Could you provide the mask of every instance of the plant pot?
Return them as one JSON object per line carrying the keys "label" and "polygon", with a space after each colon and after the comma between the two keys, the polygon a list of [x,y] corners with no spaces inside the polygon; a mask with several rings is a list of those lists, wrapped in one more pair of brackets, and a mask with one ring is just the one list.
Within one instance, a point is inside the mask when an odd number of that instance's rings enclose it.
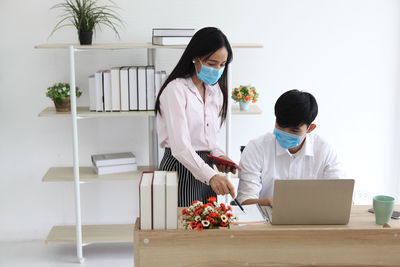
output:
{"label": "plant pot", "polygon": [[55,99],[53,100],[55,105],[56,111],[59,112],[70,112],[71,110],[70,100],[69,98],[67,99]]}
{"label": "plant pot", "polygon": [[246,101],[248,102],[239,102],[241,112],[242,111],[247,111],[249,109],[250,101]]}
{"label": "plant pot", "polygon": [[79,36],[80,44],[83,45],[90,45],[92,44],[92,40],[93,32],[91,31],[79,31]]}

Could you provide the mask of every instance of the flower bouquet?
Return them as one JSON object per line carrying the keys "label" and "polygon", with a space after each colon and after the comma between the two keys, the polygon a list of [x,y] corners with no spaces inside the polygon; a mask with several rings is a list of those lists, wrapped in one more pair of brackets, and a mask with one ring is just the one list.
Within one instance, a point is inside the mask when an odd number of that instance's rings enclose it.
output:
{"label": "flower bouquet", "polygon": [[257,102],[259,95],[257,91],[254,87],[250,86],[243,86],[241,85],[240,87],[236,88],[233,89],[232,94],[232,99],[239,103],[240,105],[240,109],[243,110],[248,110],[249,103],[253,103]]}
{"label": "flower bouquet", "polygon": [[216,197],[210,197],[207,203],[203,204],[202,202],[197,200],[193,202],[191,206],[182,210],[182,216],[183,226],[187,229],[191,229],[201,231],[204,229],[210,229],[220,227],[228,227],[229,229],[231,223],[236,220],[236,216],[231,212],[232,210],[231,206],[227,205],[223,203],[219,204],[216,201]]}

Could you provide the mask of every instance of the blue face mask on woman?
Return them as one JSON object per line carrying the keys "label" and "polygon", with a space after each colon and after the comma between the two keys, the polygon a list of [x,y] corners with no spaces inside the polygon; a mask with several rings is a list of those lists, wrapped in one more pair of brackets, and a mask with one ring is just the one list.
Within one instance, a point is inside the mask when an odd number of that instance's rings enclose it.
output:
{"label": "blue face mask on woman", "polygon": [[224,71],[225,66],[219,69],[218,69],[207,66],[203,64],[202,63],[200,72],[197,73],[197,76],[200,80],[209,85],[213,85],[216,84],[221,77]]}
{"label": "blue face mask on woman", "polygon": [[289,133],[275,128],[273,132],[280,146],[285,149],[290,149],[295,147],[301,144],[304,139],[304,137]]}

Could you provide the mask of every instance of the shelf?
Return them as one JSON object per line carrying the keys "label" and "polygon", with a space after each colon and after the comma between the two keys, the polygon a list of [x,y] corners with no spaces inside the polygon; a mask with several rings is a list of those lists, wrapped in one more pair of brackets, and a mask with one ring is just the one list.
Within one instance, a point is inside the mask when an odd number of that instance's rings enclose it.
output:
{"label": "shelf", "polygon": [[[83,244],[96,243],[122,243],[133,242],[134,225],[128,224],[116,224],[114,225],[82,225],[82,240]],[[46,239],[46,243],[76,243],[76,235],[75,226],[54,226],[51,230]]]}
{"label": "shelf", "polygon": [[[156,167],[148,166],[139,166],[137,171],[109,174],[101,175],[97,175],[92,169],[92,167],[79,167],[80,173],[80,182],[95,182],[108,181],[131,180],[136,180],[140,179],[142,171],[152,171],[156,169]],[[47,172],[42,179],[42,182],[74,182],[73,167],[51,167]]]}
{"label": "shelf", "polygon": [[249,109],[250,110],[245,111],[241,111],[239,105],[237,104],[232,104],[232,115],[251,115],[262,114],[262,111],[260,107],[254,104],[250,104]]}
{"label": "shelf", "polygon": [[[154,116],[154,111],[124,111],[104,112],[100,112],[90,111],[88,107],[81,106],[77,108],[77,114],[78,118],[86,118],[109,117],[115,117],[138,116],[143,116],[150,117]],[[239,106],[234,104],[232,106],[232,115],[248,115],[261,114],[262,110],[258,106],[254,105],[250,105],[249,110],[247,111],[240,111]],[[38,117],[70,117],[71,113],[69,112],[56,112],[55,107],[48,107],[39,113]]]}
{"label": "shelf", "polygon": [[[117,116],[121,117],[128,116],[144,116],[148,117],[150,116],[154,116],[154,111],[123,111],[103,112],[99,112],[91,111],[90,112],[89,107],[79,106],[81,107],[77,107],[77,116],[80,118],[85,118],[108,117],[113,117]],[[55,117],[53,116],[62,117],[70,117],[71,112],[56,112],[55,108],[53,107],[48,107],[43,110],[43,111],[39,113],[39,117]]]}
{"label": "shelf", "polygon": [[[163,46],[155,45],[148,43],[105,43],[101,44],[83,45],[75,44],[59,43],[54,44],[41,44],[34,47],[36,49],[68,49],[70,45],[73,45],[75,49],[84,50],[109,50],[132,49],[143,48],[172,49],[182,49],[186,48],[186,45]],[[263,48],[263,45],[254,43],[240,43],[236,44],[231,44],[232,48]]]}

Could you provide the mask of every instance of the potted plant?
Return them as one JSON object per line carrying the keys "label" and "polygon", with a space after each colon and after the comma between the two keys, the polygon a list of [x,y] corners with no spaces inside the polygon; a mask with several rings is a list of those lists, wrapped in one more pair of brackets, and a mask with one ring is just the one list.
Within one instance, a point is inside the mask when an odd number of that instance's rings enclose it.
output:
{"label": "potted plant", "polygon": [[243,86],[241,85],[240,87],[236,88],[233,89],[232,94],[232,99],[239,103],[240,105],[240,110],[247,111],[250,103],[254,103],[257,102],[259,95],[255,87],[249,86]]}
{"label": "potted plant", "polygon": [[[47,88],[46,96],[53,100],[55,105],[56,111],[59,112],[69,112],[70,110],[70,85],[67,83],[57,83]],[[82,93],[79,89],[80,88],[76,87],[76,97],[80,97]]]}
{"label": "potted plant", "polygon": [[61,16],[61,20],[57,23],[50,35],[50,36],[59,29],[66,26],[74,26],[77,30],[81,46],[82,45],[88,45],[92,44],[92,36],[97,26],[105,25],[113,30],[119,38],[119,34],[117,30],[117,26],[121,25],[122,21],[114,10],[114,8],[118,8],[114,5],[98,5],[98,0],[65,0],[65,2],[54,5],[51,9],[61,9],[63,12]]}

